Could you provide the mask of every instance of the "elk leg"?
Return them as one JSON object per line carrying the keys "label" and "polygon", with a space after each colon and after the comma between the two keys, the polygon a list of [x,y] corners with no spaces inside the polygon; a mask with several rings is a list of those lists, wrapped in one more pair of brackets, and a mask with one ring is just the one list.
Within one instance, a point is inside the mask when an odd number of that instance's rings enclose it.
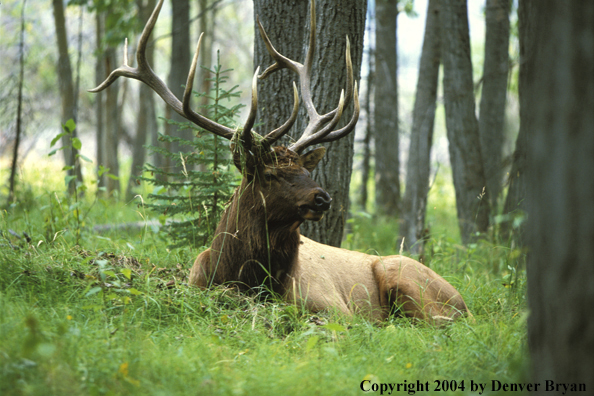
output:
{"label": "elk leg", "polygon": [[398,256],[379,259],[373,264],[374,275],[380,289],[380,303],[387,314],[396,307],[405,316],[425,320],[432,323],[439,324],[450,321],[461,314],[467,312],[467,308],[460,294],[446,281],[427,267],[409,258]]}
{"label": "elk leg", "polygon": [[208,285],[206,272],[210,265],[210,249],[207,249],[200,254],[195,261],[193,266],[190,271],[189,280],[189,284],[203,288],[206,288]]}

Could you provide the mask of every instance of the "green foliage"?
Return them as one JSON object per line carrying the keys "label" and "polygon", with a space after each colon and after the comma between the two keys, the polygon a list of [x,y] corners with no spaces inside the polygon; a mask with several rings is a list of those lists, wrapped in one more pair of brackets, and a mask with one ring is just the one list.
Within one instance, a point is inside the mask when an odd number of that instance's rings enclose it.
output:
{"label": "green foliage", "polygon": [[[67,148],[76,150],[75,165],[67,165],[63,167],[65,189],[61,191],[50,191],[42,197],[32,202],[19,198],[19,203],[14,207],[29,210],[32,204],[38,206],[43,214],[45,235],[45,242],[54,242],[58,235],[64,233],[70,233],[75,236],[75,243],[79,245],[83,232],[87,227],[85,221],[90,211],[96,202],[96,198],[91,202],[82,198],[88,190],[87,184],[77,181],[73,171],[79,164],[79,159],[92,164],[92,160],[80,153],[82,146],[81,140],[73,134],[77,124],[71,118],[63,126],[63,131],[54,137],[50,144],[50,148],[54,147],[56,143],[66,137],[69,144],[64,144],[59,148],[55,148],[48,153],[48,157],[54,156],[57,152]],[[108,173],[109,169],[100,165],[98,174],[100,178],[105,172],[109,178],[117,179],[117,176]],[[105,187],[98,187],[100,191]],[[91,184],[97,184],[96,180]]]}
{"label": "green foliage", "polygon": [[[453,284],[462,294],[474,316],[441,328],[394,317],[383,323],[370,322],[358,316],[347,317],[335,312],[313,313],[273,298],[263,300],[223,286],[205,290],[187,286],[188,267],[194,258],[190,249],[167,250],[164,242],[148,226],[136,233],[128,231],[82,232],[78,245],[70,222],[59,223],[67,197],[48,192],[50,185],[34,190],[38,204],[25,209],[12,208],[0,215],[0,395],[172,395],[203,394],[246,395],[359,394],[362,379],[385,382],[452,380],[465,381],[466,391],[438,392],[442,394],[468,394],[469,381],[523,382],[527,373],[526,318],[524,251],[483,240],[465,247],[459,244],[459,237],[434,227],[427,248],[426,263]],[[384,254],[396,253],[396,222],[360,214],[351,223],[351,249]],[[98,223],[139,219],[135,208],[99,198],[95,205],[86,197],[83,231]],[[449,190],[438,180],[433,188],[432,219],[450,219],[455,226],[455,211],[441,203]],[[44,229],[47,197],[57,196],[53,218],[56,234],[47,239]]]}
{"label": "green foliage", "polygon": [[[160,214],[160,218],[165,225],[164,229],[172,242],[172,248],[189,245],[197,247],[206,245],[213,236],[221,213],[232,194],[236,181],[234,169],[225,140],[209,132],[196,127],[189,123],[169,122],[181,128],[191,128],[195,130],[197,138],[190,141],[174,136],[160,135],[159,140],[168,143],[176,142],[189,149],[183,153],[179,152],[175,153],[161,147],[150,147],[151,150],[165,157],[181,171],[169,171],[147,164],[144,169],[153,176],[139,178],[154,185],[155,189],[148,197],[153,201],[145,206]],[[232,127],[242,105],[227,107],[226,102],[241,95],[236,86],[228,90],[222,87],[227,81],[227,75],[230,70],[224,70],[218,63],[213,70],[208,70],[212,75],[212,92],[206,97],[209,103],[204,107],[207,117],[220,124]],[[197,94],[198,99],[206,94]]]}
{"label": "green foliage", "polygon": [[86,6],[90,11],[99,13],[105,16],[105,32],[100,45],[103,48],[113,47],[122,44],[125,38],[130,37],[141,29],[141,25],[137,13],[138,6],[134,0],[68,0],[68,6]]}
{"label": "green foliage", "polygon": [[[461,319],[443,329],[393,317],[385,323],[371,323],[360,317],[347,317],[331,312],[316,315],[275,299],[261,300],[225,287],[202,290],[185,285],[188,268],[177,263],[180,258],[166,253],[162,241],[141,247],[129,237],[109,246],[105,245],[90,250],[58,244],[37,246],[4,234],[0,241],[0,348],[0,393],[8,395],[35,394],[54,395],[121,394],[187,395],[190,388],[203,394],[358,394],[362,379],[384,382],[452,380],[490,382],[493,378],[505,382],[524,382],[526,373],[526,318],[523,285],[512,291],[505,283],[505,275],[486,265],[493,256],[506,259],[510,267],[522,261],[510,249],[484,244],[465,251],[446,240],[436,241],[430,266],[445,275],[462,293],[474,315],[474,320]],[[13,216],[2,215],[2,228],[21,228],[23,223]],[[133,243],[137,249],[131,253],[127,243]],[[449,391],[442,394],[467,394]]]}
{"label": "green foliage", "polygon": [[[70,190],[73,194],[63,199],[57,194],[50,195],[49,200],[48,211],[45,216],[46,228],[46,237],[49,241],[51,235],[55,235],[60,230],[70,228],[74,229],[77,245],[80,239],[82,214],[81,210],[83,202],[78,199],[80,195],[84,194],[87,188],[85,184],[77,181],[74,173],[75,167],[78,166],[79,158],[91,163],[92,161],[78,152],[82,149],[82,144],[79,138],[72,135],[77,126],[73,119],[69,119],[62,127],[63,131],[54,137],[50,144],[50,148],[64,137],[68,137],[69,144],[63,144],[60,148],[54,149],[47,155],[51,157],[59,151],[66,149],[76,150],[75,160],[73,165],[66,165],[61,169],[65,172],[64,182],[66,189]],[[56,217],[54,213],[58,214]]]}

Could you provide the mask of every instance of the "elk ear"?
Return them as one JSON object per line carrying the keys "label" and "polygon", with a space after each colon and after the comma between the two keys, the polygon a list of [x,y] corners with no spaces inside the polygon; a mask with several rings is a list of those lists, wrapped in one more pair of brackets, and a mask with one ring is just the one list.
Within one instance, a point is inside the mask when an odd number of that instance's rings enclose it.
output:
{"label": "elk ear", "polygon": [[307,169],[311,173],[315,168],[324,155],[326,150],[324,146],[319,148],[315,149],[304,154],[300,156],[303,167]]}

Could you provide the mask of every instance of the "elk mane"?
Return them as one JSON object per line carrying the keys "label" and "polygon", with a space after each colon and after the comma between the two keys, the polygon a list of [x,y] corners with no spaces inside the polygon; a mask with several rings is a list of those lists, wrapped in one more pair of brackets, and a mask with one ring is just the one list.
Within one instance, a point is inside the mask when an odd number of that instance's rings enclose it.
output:
{"label": "elk mane", "polygon": [[[278,209],[267,208],[265,197],[260,188],[260,180],[255,180],[258,176],[258,170],[254,170],[250,177],[244,177],[241,184],[235,191],[230,204],[223,213],[215,234],[211,249],[209,276],[216,283],[223,283],[229,279],[239,279],[239,287],[246,290],[263,284],[281,295],[284,291],[284,283],[296,262],[300,238],[299,227],[300,222],[287,223],[283,221],[275,222],[269,221],[271,214],[268,210],[283,211]],[[295,154],[283,147],[276,147],[265,162],[271,162],[273,166],[281,168],[287,167],[300,160]]]}

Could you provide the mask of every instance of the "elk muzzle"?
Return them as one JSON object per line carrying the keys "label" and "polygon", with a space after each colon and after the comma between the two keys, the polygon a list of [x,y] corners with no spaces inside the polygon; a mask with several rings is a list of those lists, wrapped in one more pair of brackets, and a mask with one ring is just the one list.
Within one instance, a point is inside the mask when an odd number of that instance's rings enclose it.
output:
{"label": "elk muzzle", "polygon": [[306,220],[318,221],[322,219],[324,212],[328,210],[331,205],[332,199],[328,193],[318,186],[313,192],[313,199],[311,199],[311,203],[304,204],[299,206],[299,213],[302,218]]}

